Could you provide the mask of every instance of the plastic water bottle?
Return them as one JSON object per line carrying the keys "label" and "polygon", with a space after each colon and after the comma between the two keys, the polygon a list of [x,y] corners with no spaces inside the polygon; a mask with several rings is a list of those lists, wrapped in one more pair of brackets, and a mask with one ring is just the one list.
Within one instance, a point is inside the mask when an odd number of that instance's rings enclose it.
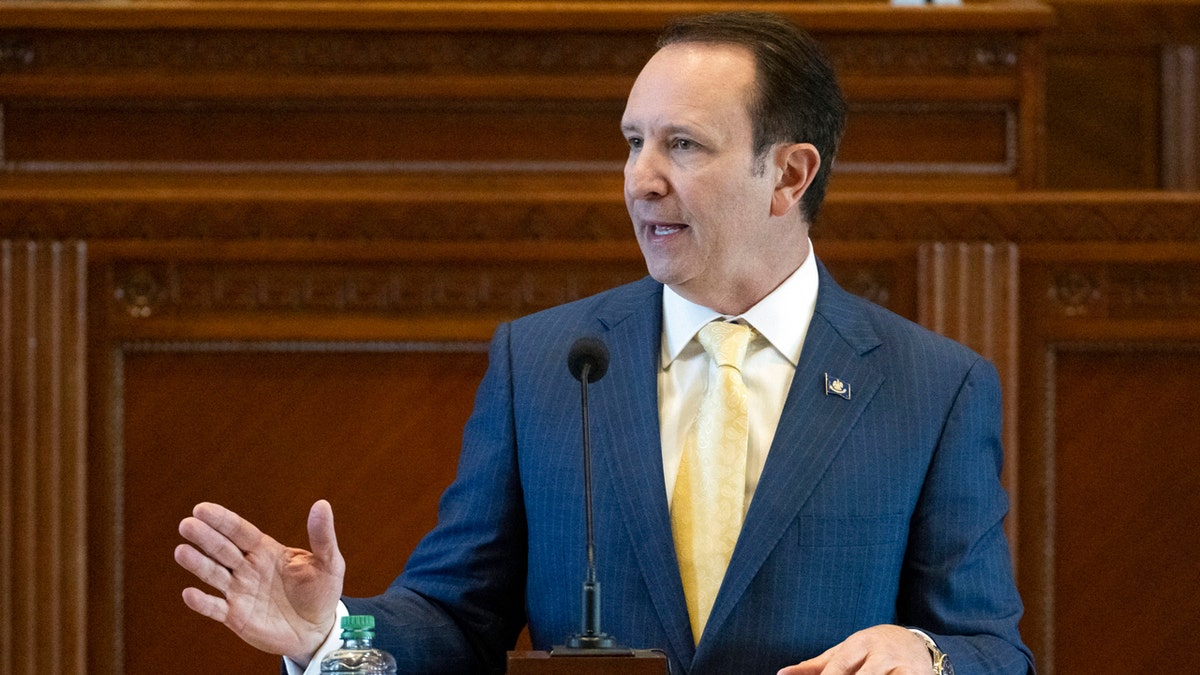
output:
{"label": "plastic water bottle", "polygon": [[396,675],[397,669],[395,660],[389,653],[373,647],[375,621],[372,615],[351,615],[342,618],[341,623],[343,644],[341,648],[328,654],[321,662],[320,670],[321,674],[332,673],[366,673],[374,675]]}

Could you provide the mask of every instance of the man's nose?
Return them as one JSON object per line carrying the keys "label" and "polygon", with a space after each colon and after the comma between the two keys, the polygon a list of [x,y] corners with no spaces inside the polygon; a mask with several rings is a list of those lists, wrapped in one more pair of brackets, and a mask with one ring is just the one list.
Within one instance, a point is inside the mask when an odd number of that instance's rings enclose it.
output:
{"label": "man's nose", "polygon": [[643,149],[630,157],[625,166],[625,189],[628,196],[640,199],[651,199],[665,196],[669,191],[669,183],[663,170],[661,156],[654,152]]}

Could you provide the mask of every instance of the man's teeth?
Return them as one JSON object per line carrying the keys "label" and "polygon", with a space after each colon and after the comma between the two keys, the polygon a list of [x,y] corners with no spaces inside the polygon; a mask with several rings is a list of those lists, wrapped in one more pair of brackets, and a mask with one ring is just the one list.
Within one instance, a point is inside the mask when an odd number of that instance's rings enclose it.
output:
{"label": "man's teeth", "polygon": [[654,230],[655,235],[667,235],[682,229],[683,226],[671,224],[656,224]]}

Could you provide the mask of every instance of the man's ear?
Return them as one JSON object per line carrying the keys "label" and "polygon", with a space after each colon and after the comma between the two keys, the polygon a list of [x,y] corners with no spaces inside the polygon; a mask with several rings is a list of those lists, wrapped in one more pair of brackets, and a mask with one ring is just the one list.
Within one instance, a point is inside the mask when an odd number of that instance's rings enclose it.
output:
{"label": "man's ear", "polygon": [[770,214],[779,217],[786,214],[799,203],[803,195],[815,177],[821,162],[819,152],[812,144],[806,143],[780,145],[775,151],[772,168],[775,172],[776,182],[772,196]]}

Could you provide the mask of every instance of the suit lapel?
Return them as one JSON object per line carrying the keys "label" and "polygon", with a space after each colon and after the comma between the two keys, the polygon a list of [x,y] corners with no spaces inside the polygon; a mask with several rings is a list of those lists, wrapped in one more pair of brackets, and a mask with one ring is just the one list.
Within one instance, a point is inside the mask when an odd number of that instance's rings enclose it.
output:
{"label": "suit lapel", "polygon": [[695,651],[676,559],[664,484],[658,406],[657,378],[662,332],[661,285],[648,279],[633,287],[630,292],[617,296],[604,308],[599,317],[611,358],[608,374],[593,389],[598,430],[604,439],[603,451],[597,452],[609,465],[613,491],[620,505],[622,518],[654,606],[672,649],[681,663],[690,663]]}
{"label": "suit lapel", "polygon": [[[883,376],[862,357],[880,343],[855,298],[839,288],[821,265],[817,305],[768,457],[722,586],[705,631],[719,630],[756,574],[797,515],[840,450],[843,441],[883,381]],[[850,400],[826,392],[825,373],[850,385]]]}

